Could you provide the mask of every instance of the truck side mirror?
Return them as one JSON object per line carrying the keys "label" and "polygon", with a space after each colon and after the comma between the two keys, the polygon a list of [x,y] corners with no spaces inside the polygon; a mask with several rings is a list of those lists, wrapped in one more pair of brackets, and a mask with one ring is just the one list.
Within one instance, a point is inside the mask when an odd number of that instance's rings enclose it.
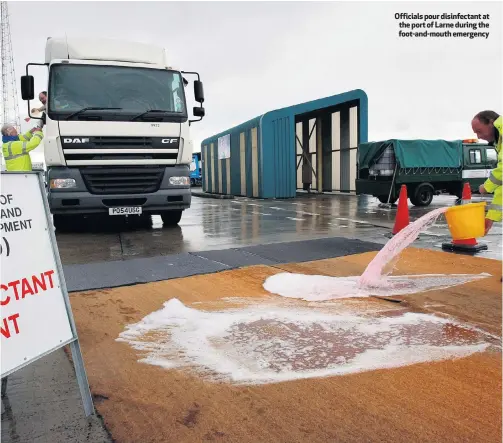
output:
{"label": "truck side mirror", "polygon": [[25,100],[33,100],[34,98],[34,77],[30,75],[25,75],[21,77],[21,89],[22,99]]}
{"label": "truck side mirror", "polygon": [[203,84],[201,81],[197,80],[195,81],[194,82],[194,90],[195,100],[200,103],[202,104],[204,101],[204,97]]}
{"label": "truck side mirror", "polygon": [[205,116],[205,109],[202,107],[194,107],[193,109],[193,113],[195,117],[201,117],[201,118]]}

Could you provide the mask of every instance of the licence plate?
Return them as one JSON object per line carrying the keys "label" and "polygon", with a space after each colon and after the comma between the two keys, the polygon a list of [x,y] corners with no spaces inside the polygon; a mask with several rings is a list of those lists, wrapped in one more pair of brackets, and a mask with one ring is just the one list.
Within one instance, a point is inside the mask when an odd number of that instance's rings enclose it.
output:
{"label": "licence plate", "polygon": [[142,207],[112,207],[114,208],[109,208],[109,215],[138,215],[142,213]]}

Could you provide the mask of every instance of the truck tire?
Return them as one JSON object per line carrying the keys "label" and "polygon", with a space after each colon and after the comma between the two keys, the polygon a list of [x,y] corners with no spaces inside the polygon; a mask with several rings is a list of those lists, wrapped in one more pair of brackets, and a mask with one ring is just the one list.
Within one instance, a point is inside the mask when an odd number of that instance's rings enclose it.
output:
{"label": "truck tire", "polygon": [[410,200],[413,205],[423,207],[428,206],[431,204],[435,191],[433,187],[430,183],[422,183],[414,189],[413,193],[410,197]]}
{"label": "truck tire", "polygon": [[[381,203],[386,204],[388,203],[388,196],[378,196],[377,198]],[[397,198],[392,196],[389,202],[391,204],[395,204],[397,200]]]}
{"label": "truck tire", "polygon": [[70,231],[73,223],[74,217],[73,217],[69,215],[58,214],[54,214],[53,217],[53,223],[55,228],[57,232],[66,232]]}
{"label": "truck tire", "polygon": [[160,214],[163,221],[163,225],[166,227],[171,226],[175,226],[180,222],[182,215],[182,210],[174,210],[172,211],[166,211]]}

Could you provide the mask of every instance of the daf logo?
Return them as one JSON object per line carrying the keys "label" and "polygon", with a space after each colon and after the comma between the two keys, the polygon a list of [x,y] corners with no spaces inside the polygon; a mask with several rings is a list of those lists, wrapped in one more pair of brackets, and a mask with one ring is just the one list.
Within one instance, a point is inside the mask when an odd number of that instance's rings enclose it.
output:
{"label": "daf logo", "polygon": [[65,144],[68,143],[89,143],[90,139],[88,138],[64,138],[64,140],[63,140]]}
{"label": "daf logo", "polygon": [[175,138],[165,138],[161,140],[161,143],[165,144],[169,144],[176,143],[178,140]]}

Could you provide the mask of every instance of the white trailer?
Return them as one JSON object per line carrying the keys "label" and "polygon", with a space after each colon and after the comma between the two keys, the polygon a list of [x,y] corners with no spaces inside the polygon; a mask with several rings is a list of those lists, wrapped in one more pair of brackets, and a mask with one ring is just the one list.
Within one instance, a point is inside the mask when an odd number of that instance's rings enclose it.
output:
{"label": "white trailer", "polygon": [[[189,135],[190,124],[205,117],[203,86],[198,73],[181,71],[172,67],[163,48],[139,43],[104,39],[72,38],[47,38],[44,63],[29,63],[26,67],[26,75],[21,78],[22,96],[28,103],[28,113],[35,94],[33,76],[28,73],[31,65],[45,65],[48,69],[48,97],[44,117],[44,145],[49,193],[49,202],[56,226],[64,226],[70,216],[98,213],[113,215],[160,214],[165,225],[175,225],[180,221],[183,210],[189,208],[191,201],[189,167],[192,160],[193,143]],[[192,113],[197,119],[189,120],[185,91],[188,75],[194,75],[194,97],[199,106],[193,108]]]}

